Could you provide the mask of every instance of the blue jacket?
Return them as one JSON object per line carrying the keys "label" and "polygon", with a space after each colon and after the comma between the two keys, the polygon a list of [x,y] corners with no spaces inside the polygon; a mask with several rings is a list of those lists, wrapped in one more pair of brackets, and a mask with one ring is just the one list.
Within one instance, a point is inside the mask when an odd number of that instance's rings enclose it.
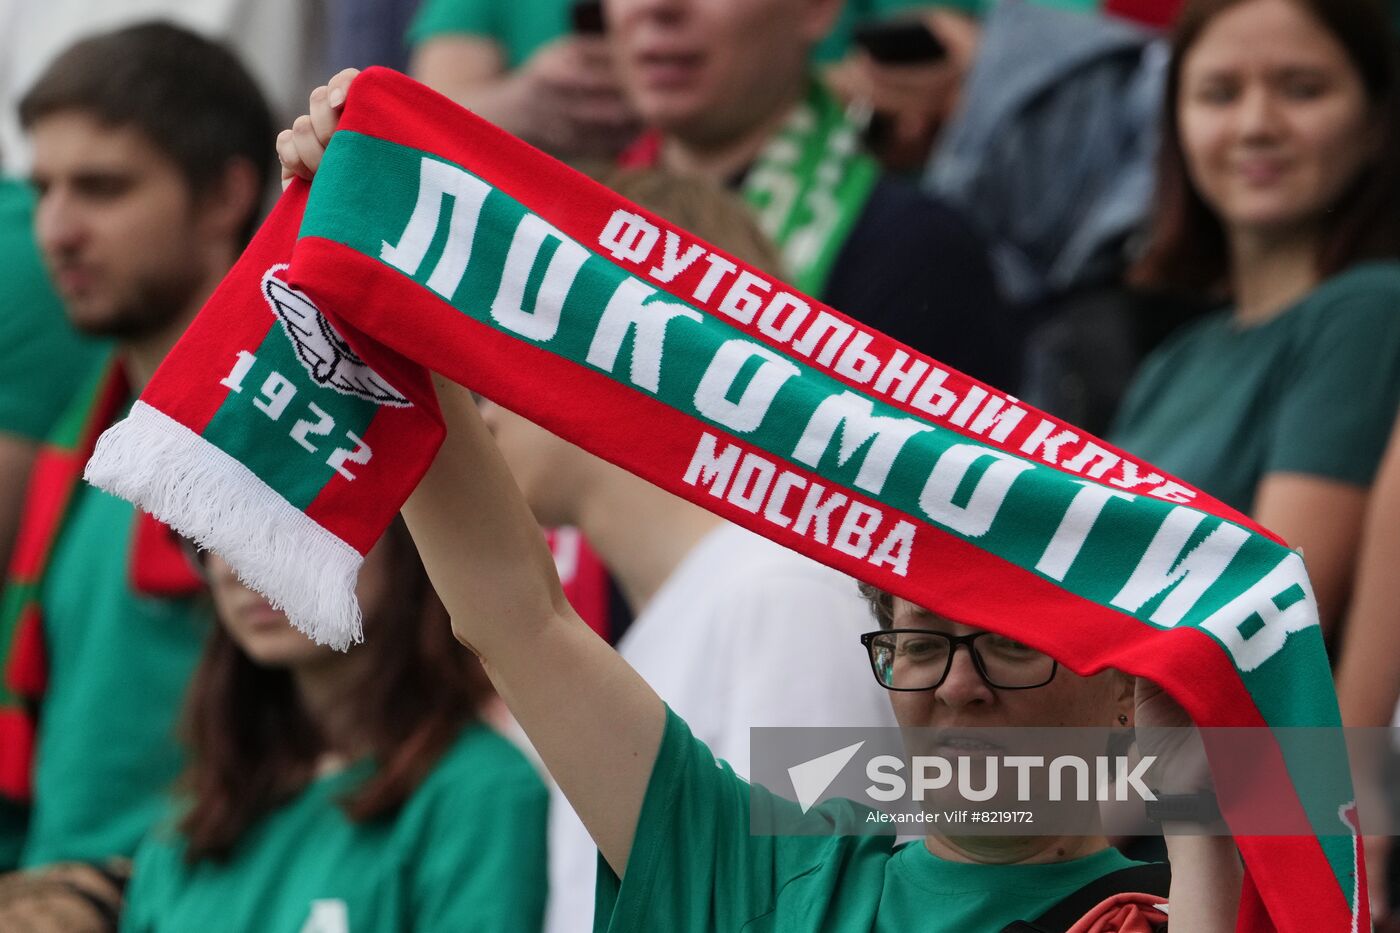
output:
{"label": "blue jacket", "polygon": [[991,244],[998,281],[1009,300],[1024,305],[1080,287],[1112,281],[1123,269],[1125,243],[1144,225],[1150,206],[1168,52],[1165,41],[1149,30],[1112,18],[1060,10],[1016,0],[1001,0],[985,18],[980,51],[965,86],[960,109],[944,132],[922,179],[926,191],[964,210]]}

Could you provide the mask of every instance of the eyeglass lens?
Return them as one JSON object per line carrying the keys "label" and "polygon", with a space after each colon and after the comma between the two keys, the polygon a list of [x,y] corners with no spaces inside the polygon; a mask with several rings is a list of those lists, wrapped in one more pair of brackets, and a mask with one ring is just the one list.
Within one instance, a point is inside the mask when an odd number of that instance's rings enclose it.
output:
{"label": "eyeglass lens", "polygon": [[[902,690],[932,689],[942,683],[951,667],[952,644],[948,636],[932,632],[892,631],[879,634],[870,641],[870,654],[877,676],[885,687]],[[1043,685],[1053,677],[1055,662],[1047,655],[995,633],[979,633],[966,646],[975,653],[984,678],[991,686],[1006,689],[1026,688]]]}

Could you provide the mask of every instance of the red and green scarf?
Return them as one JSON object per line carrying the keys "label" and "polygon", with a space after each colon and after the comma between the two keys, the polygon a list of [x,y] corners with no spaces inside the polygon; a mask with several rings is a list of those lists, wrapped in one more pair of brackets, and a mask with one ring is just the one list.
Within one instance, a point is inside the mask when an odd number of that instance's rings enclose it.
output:
{"label": "red and green scarf", "polygon": [[[44,643],[41,597],[48,565],[76,496],[83,471],[102,431],[111,426],[133,397],[121,364],[114,361],[103,367],[89,386],[80,394],[37,455],[31,473],[0,612],[0,782],[0,796],[22,804],[30,799],[36,715],[48,683],[48,666]],[[186,596],[202,588],[171,530],[148,515],[140,515],[135,526],[135,539],[131,544],[131,587],[150,596]]]}
{"label": "red and green scarf", "polygon": [[[129,414],[101,439],[86,476],[219,552],[315,638],[342,646],[360,637],[353,583],[362,558],[424,473],[443,435],[428,370],[460,382],[602,457],[760,534],[949,617],[998,631],[1052,654],[1081,675],[1111,667],[1159,682],[1203,726],[1335,726],[1338,715],[1311,588],[1300,556],[1246,517],[1136,458],[864,327],[630,203],[401,76],[376,68],[358,78],[313,187],[295,183]],[[1342,755],[1329,782],[1308,779],[1282,746],[1262,770],[1282,785],[1267,790],[1317,831],[1309,836],[1237,838],[1249,871],[1240,929],[1311,933],[1363,925],[1366,898],[1354,833],[1340,816],[1352,797]]]}

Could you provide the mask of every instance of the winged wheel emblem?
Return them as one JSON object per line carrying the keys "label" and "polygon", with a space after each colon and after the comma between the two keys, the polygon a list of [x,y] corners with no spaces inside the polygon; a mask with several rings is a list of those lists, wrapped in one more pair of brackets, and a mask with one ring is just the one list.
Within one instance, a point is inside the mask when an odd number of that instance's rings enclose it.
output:
{"label": "winged wheel emblem", "polygon": [[315,382],[345,394],[361,397],[382,405],[409,407],[410,401],[373,370],[359,357],[308,297],[278,277],[288,266],[280,263],[268,269],[261,280],[261,290],[273,313],[278,318],[300,361]]}

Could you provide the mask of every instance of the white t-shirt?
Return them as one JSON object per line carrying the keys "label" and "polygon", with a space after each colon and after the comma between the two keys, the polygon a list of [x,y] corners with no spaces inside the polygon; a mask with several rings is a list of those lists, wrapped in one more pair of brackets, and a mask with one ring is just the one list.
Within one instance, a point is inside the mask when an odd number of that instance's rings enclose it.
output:
{"label": "white t-shirt", "polygon": [[[886,692],[875,682],[858,635],[877,626],[853,579],[734,525],[725,524],[700,540],[641,613],[618,645],[619,651],[718,758],[726,759],[740,776],[749,774],[751,726],[895,726]],[[580,821],[556,787],[550,804],[548,933],[588,933],[592,928],[597,851]]]}

